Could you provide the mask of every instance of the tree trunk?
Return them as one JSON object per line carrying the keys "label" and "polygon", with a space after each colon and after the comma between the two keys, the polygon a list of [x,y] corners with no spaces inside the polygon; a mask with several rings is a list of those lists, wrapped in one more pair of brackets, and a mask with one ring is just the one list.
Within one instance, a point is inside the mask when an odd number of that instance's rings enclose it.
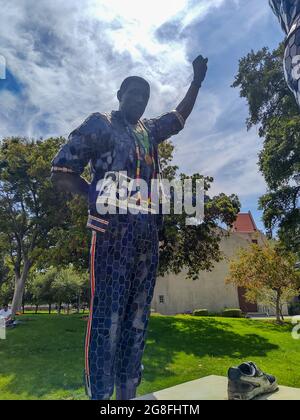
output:
{"label": "tree trunk", "polygon": [[78,298],[77,307],[78,305],[77,310],[78,315],[80,312],[80,307],[81,303],[80,294],[78,294]]}
{"label": "tree trunk", "polygon": [[67,307],[67,314],[69,315],[70,308],[70,304],[68,302]]}
{"label": "tree trunk", "polygon": [[51,306],[53,305],[49,304],[49,314],[51,314]]}
{"label": "tree trunk", "polygon": [[16,313],[19,309],[21,305],[23,293],[24,293],[24,284],[22,284],[21,278],[16,278],[15,281],[15,286],[13,299],[12,304],[12,316],[14,317]]}
{"label": "tree trunk", "polygon": [[38,312],[38,309],[39,305],[35,305],[35,314],[39,313]]}
{"label": "tree trunk", "polygon": [[277,291],[276,306],[276,315],[277,321],[280,325],[282,323],[281,316],[281,291],[279,290]]}
{"label": "tree trunk", "polygon": [[15,286],[13,299],[11,311],[12,311],[12,317],[14,317],[17,311],[21,309],[25,287],[26,282],[30,268],[30,264],[27,260],[24,264],[24,265],[22,273],[20,277],[16,274],[15,277]]}
{"label": "tree trunk", "polygon": [[284,322],[283,307],[283,305],[281,305],[280,308],[280,314],[282,322]]}

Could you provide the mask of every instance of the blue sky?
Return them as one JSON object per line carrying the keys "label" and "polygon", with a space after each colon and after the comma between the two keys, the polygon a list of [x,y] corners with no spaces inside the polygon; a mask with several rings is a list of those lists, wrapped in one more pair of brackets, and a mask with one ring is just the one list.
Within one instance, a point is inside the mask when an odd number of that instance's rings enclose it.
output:
{"label": "blue sky", "polygon": [[257,198],[264,193],[266,188],[264,181],[257,168],[257,156],[262,144],[255,127],[248,133],[245,126],[247,107],[237,90],[230,87],[238,68],[238,60],[252,49],[257,50],[264,46],[275,48],[283,38],[280,27],[265,0],[154,0],[148,2],[135,0],[66,0],[7,2],[1,1],[0,29],[1,41],[0,54],[5,58],[7,65],[7,80],[0,80],[0,137],[22,135],[38,138],[52,136],[67,135],[92,112],[104,112],[117,108],[116,92],[123,79],[129,75],[138,74],[148,79],[152,87],[152,94],[146,116],[156,116],[175,108],[185,94],[192,76],[191,61],[200,53],[209,58],[209,70],[195,109],[183,132],[173,139],[176,147],[175,162],[183,172],[190,173],[198,172],[215,177],[212,193],[238,193],[243,206],[242,211],[251,210],[260,228],[260,214],[257,210]]}

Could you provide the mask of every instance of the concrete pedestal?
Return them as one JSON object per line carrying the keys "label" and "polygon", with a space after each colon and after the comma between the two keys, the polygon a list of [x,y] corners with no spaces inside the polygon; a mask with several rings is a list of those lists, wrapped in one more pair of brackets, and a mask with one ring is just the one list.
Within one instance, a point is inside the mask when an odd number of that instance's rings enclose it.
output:
{"label": "concrete pedestal", "polygon": [[[228,400],[227,391],[227,385],[228,381],[227,378],[219,376],[209,376],[197,380],[185,383],[143,396],[135,399],[138,400],[199,400],[197,401],[206,400]],[[259,400],[300,400],[300,389],[280,386],[279,391],[269,395],[265,395],[257,398]]]}

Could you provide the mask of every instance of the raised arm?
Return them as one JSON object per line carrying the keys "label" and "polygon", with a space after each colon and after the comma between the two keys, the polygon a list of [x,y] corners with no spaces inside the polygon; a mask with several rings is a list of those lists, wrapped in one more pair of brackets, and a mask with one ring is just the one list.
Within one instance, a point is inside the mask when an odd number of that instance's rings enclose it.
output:
{"label": "raised arm", "polygon": [[185,97],[182,101],[177,107],[176,110],[182,117],[186,121],[193,109],[200,89],[203,81],[204,81],[206,75],[208,59],[204,59],[200,54],[194,61],[193,64],[194,74],[194,78]]}

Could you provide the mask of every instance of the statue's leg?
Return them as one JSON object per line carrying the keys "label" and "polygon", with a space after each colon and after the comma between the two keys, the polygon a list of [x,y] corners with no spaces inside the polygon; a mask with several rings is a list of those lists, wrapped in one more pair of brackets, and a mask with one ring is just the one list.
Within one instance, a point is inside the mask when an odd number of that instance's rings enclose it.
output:
{"label": "statue's leg", "polygon": [[290,89],[294,94],[297,102],[300,107],[300,17],[296,26],[297,27],[289,36],[286,42],[286,46],[284,58],[284,67],[286,80]]}
{"label": "statue's leg", "polygon": [[136,390],[141,381],[142,373],[142,366],[141,362],[145,346],[145,341],[156,277],[158,262],[158,237],[157,228],[154,224],[149,227],[147,235],[135,233],[135,261],[134,268],[131,280],[131,289],[123,323],[122,324],[121,333],[116,360],[116,396],[117,400],[128,400],[136,397]]}
{"label": "statue's leg", "polygon": [[125,229],[125,234],[122,238],[120,233],[124,232],[124,227],[118,225],[116,220],[108,229],[106,233],[93,233],[90,268],[92,297],[90,318],[87,330],[86,341],[86,359],[85,363],[86,381],[86,386],[88,394],[92,400],[107,400],[112,396],[114,388],[115,366],[115,356],[120,333],[120,329],[125,307],[128,300],[128,295],[130,287],[129,279],[131,274],[133,264],[131,260],[132,250],[130,246],[123,246],[121,241],[126,241],[126,236],[129,232]]}

